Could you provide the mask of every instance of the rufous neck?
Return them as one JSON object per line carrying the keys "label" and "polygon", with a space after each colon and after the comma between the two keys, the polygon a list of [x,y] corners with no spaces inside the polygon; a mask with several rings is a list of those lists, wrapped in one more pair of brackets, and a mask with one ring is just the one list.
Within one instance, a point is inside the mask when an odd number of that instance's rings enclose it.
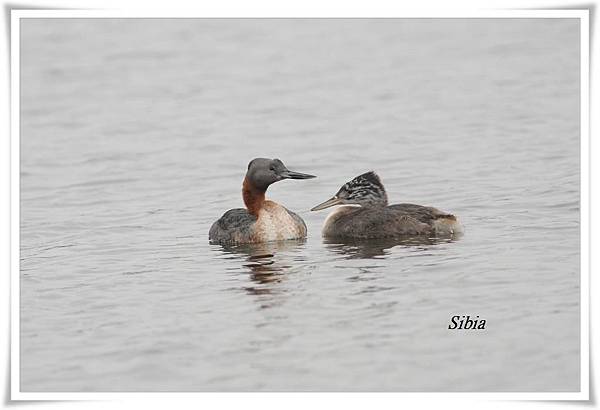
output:
{"label": "rufous neck", "polygon": [[257,217],[260,210],[265,200],[265,194],[266,190],[259,189],[250,182],[246,176],[243,183],[243,188],[242,190],[244,203],[249,213]]}

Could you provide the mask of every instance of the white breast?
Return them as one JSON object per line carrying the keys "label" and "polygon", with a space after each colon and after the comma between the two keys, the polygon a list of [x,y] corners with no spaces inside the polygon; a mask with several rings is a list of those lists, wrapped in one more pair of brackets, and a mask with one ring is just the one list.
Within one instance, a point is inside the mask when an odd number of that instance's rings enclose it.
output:
{"label": "white breast", "polygon": [[262,242],[284,240],[304,238],[306,235],[306,229],[294,219],[284,207],[272,201],[265,201],[259,213],[257,221],[255,226],[257,239]]}

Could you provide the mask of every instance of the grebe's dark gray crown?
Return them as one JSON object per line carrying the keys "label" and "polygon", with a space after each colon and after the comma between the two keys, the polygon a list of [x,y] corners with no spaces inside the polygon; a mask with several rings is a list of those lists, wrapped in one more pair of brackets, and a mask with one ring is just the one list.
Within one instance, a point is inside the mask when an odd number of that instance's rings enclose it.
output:
{"label": "grebe's dark gray crown", "polygon": [[336,195],[338,197],[343,199],[348,203],[356,203],[362,205],[378,205],[387,206],[388,200],[386,191],[378,175],[375,172],[371,171],[360,175],[343,185]]}

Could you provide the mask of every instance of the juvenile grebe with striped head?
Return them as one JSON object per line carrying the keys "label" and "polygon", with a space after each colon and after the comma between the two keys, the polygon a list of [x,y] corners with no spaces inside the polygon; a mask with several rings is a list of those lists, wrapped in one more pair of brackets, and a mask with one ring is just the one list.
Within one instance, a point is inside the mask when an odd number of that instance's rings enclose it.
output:
{"label": "juvenile grebe with striped head", "polygon": [[314,207],[310,211],[316,211],[337,205],[351,205],[341,207],[332,212],[326,219],[323,229],[323,236],[330,238],[348,238],[359,239],[403,237],[414,235],[445,236],[463,233],[463,227],[455,216],[441,211],[435,208],[411,204],[402,204],[388,205],[387,193],[378,175],[371,171],[358,176],[341,187],[334,197]]}
{"label": "juvenile grebe with striped head", "polygon": [[273,241],[305,238],[307,233],[306,224],[298,215],[273,201],[265,200],[265,194],[269,186],[274,183],[286,179],[304,179],[315,178],[315,176],[288,170],[280,159],[255,158],[249,163],[247,172],[243,182],[242,195],[246,209],[242,208],[231,209],[212,225],[209,232],[209,240],[214,243],[259,243]]}

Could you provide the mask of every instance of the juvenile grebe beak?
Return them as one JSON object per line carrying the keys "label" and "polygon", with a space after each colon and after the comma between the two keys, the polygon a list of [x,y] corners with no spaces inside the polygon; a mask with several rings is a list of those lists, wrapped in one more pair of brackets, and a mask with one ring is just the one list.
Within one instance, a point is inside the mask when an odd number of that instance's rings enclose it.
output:
{"label": "juvenile grebe beak", "polygon": [[297,172],[288,170],[286,169],[287,170],[283,171],[279,174],[283,179],[309,179],[314,178],[317,176]]}
{"label": "juvenile grebe beak", "polygon": [[316,211],[328,208],[342,203],[341,199],[337,197],[332,197],[332,198],[312,208],[311,211]]}

